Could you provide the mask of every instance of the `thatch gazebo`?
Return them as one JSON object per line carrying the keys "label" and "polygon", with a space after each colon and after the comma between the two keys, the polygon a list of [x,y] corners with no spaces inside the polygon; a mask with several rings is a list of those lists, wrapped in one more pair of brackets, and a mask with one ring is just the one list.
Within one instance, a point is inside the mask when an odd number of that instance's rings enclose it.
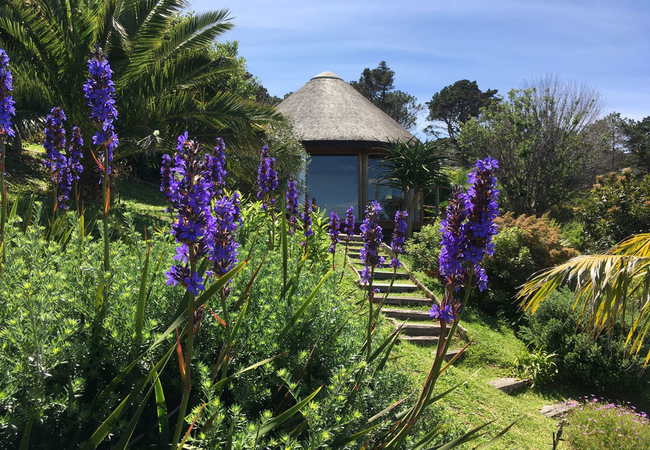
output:
{"label": "thatch gazebo", "polygon": [[365,98],[354,88],[332,72],[323,72],[313,78],[306,84],[287,98],[278,106],[278,110],[293,121],[294,130],[301,140],[311,158],[306,181],[309,194],[317,206],[336,211],[342,217],[349,206],[354,206],[357,219],[363,216],[360,212],[369,201],[378,200],[384,209],[384,219],[391,220],[395,210],[400,208],[401,191],[377,184],[378,165],[382,155],[382,148],[386,143],[398,141],[405,142],[413,138],[412,134]]}

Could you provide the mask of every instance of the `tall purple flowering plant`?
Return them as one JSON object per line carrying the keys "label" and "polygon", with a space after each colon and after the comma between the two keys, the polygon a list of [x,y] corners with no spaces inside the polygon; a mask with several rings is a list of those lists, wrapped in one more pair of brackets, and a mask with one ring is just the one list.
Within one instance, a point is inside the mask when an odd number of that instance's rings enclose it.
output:
{"label": "tall purple flowering plant", "polygon": [[177,217],[172,227],[172,234],[180,245],[177,249],[177,254],[174,259],[181,262],[173,265],[167,273],[167,284],[181,284],[189,292],[196,296],[204,289],[203,278],[196,272],[196,264],[199,259],[207,254],[208,246],[206,237],[215,227],[215,222],[210,210],[212,182],[207,175],[201,145],[195,140],[190,140],[187,132],[178,137],[177,148],[173,163],[170,167],[170,178],[163,181],[172,209],[177,212]]}
{"label": "tall purple flowering plant", "polygon": [[[166,273],[167,284],[182,285],[189,294],[188,307],[188,317],[193,318],[190,331],[186,335],[185,356],[181,360],[183,383],[183,394],[179,418],[174,434],[173,443],[179,442],[190,393],[190,375],[194,336],[199,326],[204,308],[197,296],[206,289],[206,284],[212,276],[221,278],[236,265],[238,244],[235,239],[235,232],[241,220],[240,197],[238,193],[228,196],[225,190],[226,173],[225,146],[222,140],[218,140],[213,153],[203,155],[203,147],[195,140],[190,140],[187,132],[179,136],[176,151],[173,157],[165,155],[163,160],[161,189],[168,200],[168,210],[177,212],[177,216],[171,230],[178,244],[175,262]],[[210,270],[205,273],[205,278],[199,274],[198,266],[206,257],[211,264]],[[229,289],[223,284],[221,291],[222,308],[227,317],[225,300]],[[229,345],[221,364],[225,371],[229,349]]]}
{"label": "tall purple flowering plant", "polygon": [[297,223],[299,211],[299,193],[297,187],[296,181],[291,177],[288,183],[287,191],[285,196],[286,202],[286,208],[288,216],[287,224],[288,224],[290,234],[294,234]]}
{"label": "tall purple flowering plant", "polygon": [[263,202],[262,208],[266,210],[271,205],[275,205],[276,201],[274,193],[278,186],[278,180],[277,173],[275,169],[275,158],[269,156],[268,148],[265,144],[262,149],[260,164],[258,170],[258,185],[259,189],[256,197]]}
{"label": "tall purple flowering plant", "polygon": [[[15,103],[11,94],[13,90],[12,79],[12,75],[9,66],[9,58],[5,50],[0,49],[0,142],[3,146],[7,137],[13,137],[15,134],[12,124],[11,117],[15,115]],[[4,158],[4,148],[2,147],[0,150]]]}
{"label": "tall purple flowering plant", "polygon": [[330,215],[329,227],[330,247],[327,251],[332,254],[332,267],[334,267],[334,260],[335,256],[336,246],[339,242],[340,220],[338,215],[336,211],[332,211]]}
{"label": "tall purple flowering plant", "polygon": [[[439,321],[441,329],[435,359],[418,400],[390,443],[388,448],[398,448],[403,442],[430,400],[452,338],[458,326],[459,320],[472,288],[477,285],[481,290],[487,287],[487,276],[479,264],[484,256],[492,254],[494,250],[491,240],[497,230],[494,221],[498,214],[497,200],[498,196],[495,173],[499,163],[489,157],[477,162],[472,171],[468,176],[470,187],[466,193],[459,187],[454,188],[450,198],[446,216],[442,223],[442,246],[439,259],[439,271],[445,286],[445,293],[440,305],[432,305],[430,316]],[[462,299],[457,296],[460,290],[464,290]],[[446,332],[447,324],[451,324],[450,331]]]}
{"label": "tall purple flowering plant", "polygon": [[90,76],[83,88],[88,102],[88,115],[90,122],[94,124],[97,130],[92,139],[93,144],[97,146],[99,150],[97,162],[100,168],[102,179],[107,177],[111,172],[111,167],[114,151],[119,143],[118,137],[114,130],[114,121],[118,115],[115,105],[115,87],[112,77],[113,72],[107,59],[101,47],[97,45],[94,50],[94,57],[88,61],[88,68]]}
{"label": "tall purple flowering plant", "polygon": [[446,217],[441,223],[442,237],[441,242],[442,246],[439,259],[439,271],[446,288],[441,306],[433,305],[430,312],[432,317],[448,323],[454,320],[459,316],[462,304],[455,293],[464,287],[467,294],[476,285],[482,292],[487,286],[487,276],[480,264],[485,255],[494,254],[494,245],[491,241],[497,230],[494,220],[498,215],[498,190],[496,184],[495,171],[498,167],[498,162],[490,158],[477,162],[473,170],[468,176],[470,187],[465,194],[460,187],[455,187],[450,198]]}
{"label": "tall purple flowering plant", "polygon": [[117,116],[117,111],[115,107],[115,88],[112,79],[112,71],[101,47],[96,45],[94,51],[94,57],[88,61],[88,68],[90,75],[83,87],[89,110],[88,115],[90,122],[94,124],[97,130],[92,139],[93,144],[98,147],[98,154],[96,160],[100,170],[100,181],[102,188],[104,207],[103,227],[104,241],[104,269],[107,273],[110,269],[108,223],[108,216],[110,201],[110,191],[109,178],[114,151],[119,142],[113,123]]}
{"label": "tall purple flowering plant", "polygon": [[51,180],[55,189],[55,194],[54,211],[56,212],[59,206],[64,210],[68,209],[67,203],[72,187],[72,172],[68,160],[64,154],[66,142],[64,123],[66,116],[62,108],[58,107],[54,107],[46,118],[46,124],[44,132],[45,137],[43,146],[46,151],[46,158],[42,161],[44,165],[49,171]]}
{"label": "tall purple flowering plant", "polygon": [[[15,115],[15,103],[11,94],[13,90],[12,81],[12,75],[9,66],[9,58],[6,52],[0,48],[0,192],[2,204],[0,206],[0,244],[4,244],[5,240],[5,224],[7,219],[8,207],[8,199],[5,172],[5,143],[7,137],[13,137],[15,134],[11,121],[11,117]],[[5,246],[2,245],[2,261],[4,264],[5,258]]]}
{"label": "tall purple flowering plant", "polygon": [[375,315],[373,315],[374,290],[372,289],[373,277],[375,268],[380,268],[385,261],[385,258],[379,254],[379,251],[383,237],[382,229],[378,224],[379,213],[382,209],[379,203],[375,200],[371,204],[367,205],[365,212],[365,218],[360,228],[364,242],[364,246],[360,251],[360,258],[365,267],[361,273],[361,282],[367,285],[367,296],[369,309],[366,346],[368,360],[371,355],[371,339],[375,321]]}
{"label": "tall purple flowering plant", "polygon": [[383,237],[382,229],[378,224],[379,213],[382,209],[379,203],[375,200],[366,207],[365,218],[360,227],[361,233],[364,241],[364,245],[360,252],[360,258],[365,267],[361,274],[363,284],[371,282],[372,274],[375,268],[380,268],[385,262],[385,258],[379,254],[379,250]]}
{"label": "tall purple flowering plant", "polygon": [[403,246],[405,242],[405,236],[407,228],[407,221],[408,213],[405,211],[397,211],[394,220],[394,228],[391,243],[392,258],[389,266],[395,269],[400,268],[401,264],[399,260],[399,256],[403,251]]}

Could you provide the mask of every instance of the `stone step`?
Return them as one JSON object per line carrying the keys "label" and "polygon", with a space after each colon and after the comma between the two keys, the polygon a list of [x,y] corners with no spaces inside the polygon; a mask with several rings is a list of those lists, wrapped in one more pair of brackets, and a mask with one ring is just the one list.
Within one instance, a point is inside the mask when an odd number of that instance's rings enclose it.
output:
{"label": "stone step", "polygon": [[445,361],[448,362],[458,354],[460,353],[462,349],[450,349],[445,356]]}
{"label": "stone step", "polygon": [[[415,306],[426,306],[430,307],[433,302],[431,299],[424,297],[408,297],[396,296],[388,295],[385,300],[383,304],[390,305]],[[375,296],[374,301],[376,303],[380,302],[383,297]]]}
{"label": "stone step", "polygon": [[567,402],[553,405],[546,405],[541,407],[540,412],[543,415],[550,418],[554,418],[561,415],[570,410],[578,406],[578,403],[574,401]]}
{"label": "stone step", "polygon": [[[377,269],[374,273],[374,279],[377,280],[391,280],[393,277],[393,273],[391,270],[390,272],[386,271],[377,271]],[[396,273],[395,274],[395,279],[398,280],[407,280],[410,278],[409,277],[408,273],[402,272],[398,272]]]}
{"label": "stone step", "polygon": [[[373,283],[372,286],[373,289],[379,289],[379,292],[383,293],[387,292],[388,288],[390,287],[391,292],[415,292],[419,290],[419,287],[413,284],[393,284],[392,288],[389,283]],[[371,286],[365,284],[361,287],[366,289]]]}
{"label": "stone step", "polygon": [[[353,235],[350,240],[350,242],[363,242],[363,237],[360,235]],[[344,242],[344,239],[348,236],[345,234],[339,234],[338,237],[341,242]]]}
{"label": "stone step", "polygon": [[413,344],[424,346],[429,346],[436,345],[438,341],[438,336],[418,336],[400,335],[400,339],[404,341],[409,342]]}
{"label": "stone step", "polygon": [[[407,336],[439,336],[441,332],[440,326],[436,324],[420,323],[403,323],[401,334]],[[449,332],[450,328],[445,328],[445,333]],[[401,324],[396,323],[396,328]]]}
{"label": "stone step", "polygon": [[510,394],[521,390],[526,388],[531,382],[529,379],[503,378],[499,378],[501,379],[494,380],[487,383],[505,393]]}
{"label": "stone step", "polygon": [[401,309],[389,308],[382,308],[382,313],[387,317],[400,320],[421,321],[429,321],[433,319],[431,319],[428,311],[416,310]]}

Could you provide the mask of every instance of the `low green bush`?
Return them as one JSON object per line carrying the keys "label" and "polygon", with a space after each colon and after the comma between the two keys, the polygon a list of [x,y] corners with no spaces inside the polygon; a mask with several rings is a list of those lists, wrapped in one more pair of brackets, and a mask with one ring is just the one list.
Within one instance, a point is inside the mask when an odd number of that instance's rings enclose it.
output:
{"label": "low green bush", "polygon": [[438,268],[438,263],[440,251],[441,233],[440,218],[432,224],[423,226],[419,232],[413,234],[413,237],[407,241],[404,248],[410,263],[410,269],[414,270],[423,271],[433,278],[437,278]]}
{"label": "low green bush", "polygon": [[[608,342],[608,336],[602,335],[595,340],[579,327],[578,315],[580,311],[572,311],[573,297],[571,293],[562,289],[540,305],[538,309],[520,329],[519,335],[525,342],[556,355],[557,373],[556,380],[564,384],[624,398],[633,395],[642,397],[647,395],[650,384],[650,373],[643,370],[643,361],[630,359],[627,355],[624,346],[625,335],[619,328],[615,333],[610,346]],[[640,354],[646,355],[647,350],[641,350]]]}
{"label": "low green bush", "polygon": [[532,351],[526,349],[518,356],[514,362],[513,373],[516,377],[528,379],[532,380],[533,386],[539,387],[551,383],[557,373],[557,366],[554,361],[557,356],[553,353],[549,353],[540,347]]}

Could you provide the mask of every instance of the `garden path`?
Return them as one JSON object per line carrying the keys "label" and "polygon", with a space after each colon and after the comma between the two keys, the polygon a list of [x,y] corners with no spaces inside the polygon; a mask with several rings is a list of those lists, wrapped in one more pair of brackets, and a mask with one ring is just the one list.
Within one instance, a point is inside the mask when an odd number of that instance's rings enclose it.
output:
{"label": "garden path", "polygon": [[[401,341],[424,346],[435,346],[438,342],[441,332],[440,325],[432,322],[428,311],[433,302],[439,303],[434,294],[426,288],[406,266],[404,264],[394,272],[392,268],[375,269],[372,289],[378,289],[379,293],[375,294],[374,302],[380,304],[383,315],[391,321],[396,328],[403,327],[400,336]],[[363,246],[362,236],[354,235],[348,244],[347,262],[357,275],[357,284],[361,290],[369,287],[362,284],[360,273],[364,266],[360,259],[360,251]],[[386,261],[390,261],[390,248],[383,243],[379,253],[386,257]],[[446,356],[447,361],[451,359],[461,351],[457,349],[451,349]],[[465,336],[465,330],[459,327],[458,333],[463,339]],[[343,242],[344,235],[338,236]],[[391,280],[395,278],[391,288]]]}

